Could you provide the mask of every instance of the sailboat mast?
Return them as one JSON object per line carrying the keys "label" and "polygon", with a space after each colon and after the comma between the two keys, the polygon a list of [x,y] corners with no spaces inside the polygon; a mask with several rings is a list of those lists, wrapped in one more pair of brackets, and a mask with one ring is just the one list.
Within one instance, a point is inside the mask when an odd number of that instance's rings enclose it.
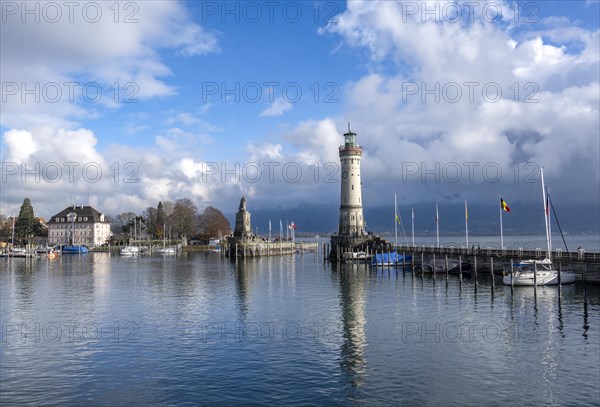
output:
{"label": "sailboat mast", "polygon": [[540,174],[542,187],[543,197],[544,216],[546,232],[547,248],[547,258],[551,260],[551,248],[550,235],[549,224],[548,211],[546,193],[545,182],[544,184],[543,168],[540,168]]}
{"label": "sailboat mast", "polygon": [[412,244],[413,248],[415,246],[414,229],[414,208],[411,208],[411,215],[412,233]]}
{"label": "sailboat mast", "polygon": [[14,248],[14,244],[15,228],[15,215],[13,212],[12,221],[12,228],[11,243]]}
{"label": "sailboat mast", "polygon": [[398,220],[397,205],[397,201],[396,194],[394,194],[394,210],[395,214],[394,218],[395,232],[395,249],[396,251],[398,246],[397,239],[397,228]]}

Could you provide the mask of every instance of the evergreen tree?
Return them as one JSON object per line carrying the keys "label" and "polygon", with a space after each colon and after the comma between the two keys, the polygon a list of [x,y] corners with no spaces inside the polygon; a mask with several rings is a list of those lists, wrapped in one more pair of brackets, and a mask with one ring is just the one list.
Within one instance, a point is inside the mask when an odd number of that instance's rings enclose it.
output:
{"label": "evergreen tree", "polygon": [[29,241],[35,234],[37,225],[39,222],[35,217],[34,211],[29,198],[25,198],[22,205],[20,209],[19,215],[16,221],[15,226],[15,240],[20,241],[24,243],[29,243]]}

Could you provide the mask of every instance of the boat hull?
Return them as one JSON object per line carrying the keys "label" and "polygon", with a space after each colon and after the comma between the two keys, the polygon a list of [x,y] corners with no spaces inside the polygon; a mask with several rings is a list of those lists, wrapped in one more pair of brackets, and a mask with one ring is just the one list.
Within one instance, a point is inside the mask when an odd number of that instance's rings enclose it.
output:
{"label": "boat hull", "polygon": [[[558,272],[554,271],[538,271],[534,279],[534,272],[515,272],[514,274],[510,274],[503,277],[503,282],[505,285],[526,286],[532,286],[536,285],[540,286],[547,285],[558,285]],[[576,279],[574,274],[564,272],[566,273],[561,273],[561,284],[569,284],[574,283]]]}
{"label": "boat hull", "polygon": [[69,254],[88,253],[88,247],[75,245],[76,246],[66,246],[62,247],[61,252],[64,254]]}
{"label": "boat hull", "polygon": [[120,251],[120,255],[123,256],[136,256],[140,254],[140,250],[139,247],[133,246],[126,246]]}

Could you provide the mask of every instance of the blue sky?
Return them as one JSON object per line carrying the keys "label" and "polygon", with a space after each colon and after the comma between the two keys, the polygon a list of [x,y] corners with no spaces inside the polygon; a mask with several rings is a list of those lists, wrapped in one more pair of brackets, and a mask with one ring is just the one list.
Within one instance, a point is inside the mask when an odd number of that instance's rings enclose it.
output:
{"label": "blue sky", "polygon": [[[426,14],[421,2],[368,1],[286,2],[120,2],[118,17],[111,3],[78,2],[71,22],[64,7],[61,18],[43,3],[30,2],[35,14],[23,14],[21,2],[2,1],[2,106],[1,122],[3,174],[0,213],[11,214],[28,195],[39,213],[48,217],[62,209],[72,196],[77,202],[89,202],[108,213],[140,211],[161,201],[189,197],[201,208],[212,205],[232,213],[243,194],[255,208],[289,208],[316,203],[336,206],[339,196],[337,148],[350,121],[364,148],[363,173],[365,204],[373,207],[389,204],[395,191],[402,206],[448,202],[494,203],[501,194],[517,205],[527,205],[539,167],[543,165],[555,199],[588,206],[599,201],[599,5],[598,1],[521,2],[518,16],[507,1],[479,1],[474,9],[462,2],[430,1],[427,6],[438,14]],[[483,88],[502,91],[502,98],[481,94]],[[70,100],[66,83],[76,83],[75,99]],[[92,83],[87,100],[81,96],[81,86]],[[95,85],[102,87],[102,96],[91,102]],[[102,17],[92,22],[96,5],[102,8]],[[78,163],[71,178],[65,163]],[[63,96],[50,101],[57,87]],[[493,11],[502,10],[502,19],[494,17]],[[115,100],[114,83],[121,88]]]}

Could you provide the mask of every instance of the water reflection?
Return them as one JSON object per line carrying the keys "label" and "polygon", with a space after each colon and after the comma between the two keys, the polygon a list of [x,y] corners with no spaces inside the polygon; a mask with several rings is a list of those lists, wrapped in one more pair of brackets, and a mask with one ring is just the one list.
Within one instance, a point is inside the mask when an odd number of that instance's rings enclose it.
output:
{"label": "water reflection", "polygon": [[[593,405],[597,398],[600,310],[600,290],[596,286],[530,287],[491,286],[487,276],[480,274],[478,280],[451,275],[444,285],[436,276],[373,269],[360,265],[322,265],[309,257],[254,259],[233,263],[214,256],[184,254],[177,258],[141,257],[133,261],[107,255],[65,256],[54,261],[24,259],[0,262],[0,320],[15,331],[24,323],[31,334],[36,335],[35,322],[41,323],[40,334],[23,339],[18,331],[8,335],[0,348],[2,362],[0,403],[111,404],[147,404],[193,405],[224,400],[231,403],[279,404],[438,405],[517,405]],[[239,336],[236,324],[263,327],[261,340]],[[63,327],[62,340],[53,340],[57,323]],[[103,335],[95,339],[94,326],[102,327]],[[79,324],[73,341],[69,327]],[[139,327],[129,341],[132,327]],[[304,330],[296,336],[296,325]]]}
{"label": "water reflection", "polygon": [[344,264],[338,272],[340,293],[339,296],[340,301],[343,336],[343,342],[341,346],[341,366],[343,374],[347,377],[350,382],[352,387],[359,387],[363,385],[365,378],[365,371],[366,363],[364,353],[366,343],[365,324],[366,326],[365,311],[365,278],[366,274],[361,265],[353,264]]}
{"label": "water reflection", "polygon": [[256,263],[247,261],[240,261],[235,264],[235,289],[237,301],[238,313],[238,319],[245,322],[249,306],[249,298],[250,292],[249,283],[250,275],[256,267]]}

